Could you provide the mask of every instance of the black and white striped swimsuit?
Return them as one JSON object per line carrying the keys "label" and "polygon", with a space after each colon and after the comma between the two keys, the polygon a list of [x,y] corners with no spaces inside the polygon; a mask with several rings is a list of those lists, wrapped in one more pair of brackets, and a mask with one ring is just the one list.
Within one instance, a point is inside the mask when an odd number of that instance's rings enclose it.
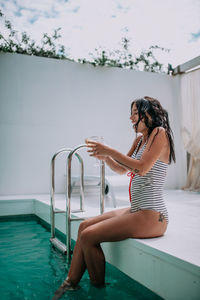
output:
{"label": "black and white striped swimsuit", "polygon": [[[163,188],[167,170],[168,164],[161,161],[157,160],[151,169],[143,176],[136,174],[132,180],[130,193],[131,197],[131,212],[135,212],[139,210],[153,210],[159,212],[163,214],[168,224],[168,212],[164,202],[163,195]],[[141,138],[132,156],[135,159],[140,160],[143,153],[145,149],[147,141],[141,148],[137,151],[142,142],[142,138]]]}

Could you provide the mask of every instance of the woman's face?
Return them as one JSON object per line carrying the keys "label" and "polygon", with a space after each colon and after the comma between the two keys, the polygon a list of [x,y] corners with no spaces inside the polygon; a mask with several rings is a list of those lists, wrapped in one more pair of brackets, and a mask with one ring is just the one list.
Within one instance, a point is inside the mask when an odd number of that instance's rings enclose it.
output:
{"label": "woman's face", "polygon": [[[136,125],[139,119],[139,117],[137,107],[135,102],[132,107],[132,113],[130,119],[133,125],[134,130],[136,131],[135,125]],[[141,120],[140,121],[137,127],[137,132],[141,132],[142,133],[146,132],[147,128],[143,119]]]}

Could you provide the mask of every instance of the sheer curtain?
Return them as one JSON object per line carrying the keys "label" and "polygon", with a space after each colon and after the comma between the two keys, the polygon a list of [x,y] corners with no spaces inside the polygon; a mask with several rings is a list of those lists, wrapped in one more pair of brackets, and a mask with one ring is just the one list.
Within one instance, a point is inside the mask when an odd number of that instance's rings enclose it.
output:
{"label": "sheer curtain", "polygon": [[194,191],[200,191],[200,68],[187,74],[181,75],[180,83],[181,85],[181,109],[182,121],[181,128],[184,146],[187,151],[190,155],[190,161],[188,174],[186,183],[183,189]]}

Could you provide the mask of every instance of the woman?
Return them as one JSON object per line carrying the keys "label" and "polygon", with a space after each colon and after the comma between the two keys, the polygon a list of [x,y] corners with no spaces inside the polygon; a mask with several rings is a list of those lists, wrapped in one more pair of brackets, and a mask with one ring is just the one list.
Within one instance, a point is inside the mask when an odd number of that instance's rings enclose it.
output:
{"label": "woman", "polygon": [[175,159],[174,146],[167,111],[163,109],[159,101],[150,97],[145,96],[144,98],[134,100],[131,105],[131,115],[130,119],[136,132],[139,133],[127,155],[125,155],[106,145],[93,141],[87,141],[89,155],[106,162],[110,168],[120,174],[130,171],[132,180],[130,192],[131,208],[121,209],[105,213],[99,216],[85,220],[80,225],[77,239],[69,272],[67,278],[57,291],[54,299],[58,298],[67,290],[75,289],[87,267],[91,283],[97,286],[103,286],[105,283],[105,258],[100,245],[103,242],[120,241],[129,238],[150,238],[162,236],[166,232],[168,221],[168,213],[164,203],[162,194],[164,181],[168,164]]}

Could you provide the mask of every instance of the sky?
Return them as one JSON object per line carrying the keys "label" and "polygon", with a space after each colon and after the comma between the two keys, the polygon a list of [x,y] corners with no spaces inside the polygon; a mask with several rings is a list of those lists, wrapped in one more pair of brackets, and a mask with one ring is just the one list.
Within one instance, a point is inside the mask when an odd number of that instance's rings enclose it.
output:
{"label": "sky", "polygon": [[111,51],[115,49],[119,49],[123,37],[129,38],[130,42],[129,50],[132,54],[139,55],[142,50],[147,49],[152,45],[157,45],[171,50],[169,52],[157,51],[156,55],[160,62],[166,64],[170,63],[174,67],[183,63],[200,55],[200,0],[64,0],[0,0],[0,8],[6,17],[17,31],[22,32],[26,31],[35,41],[39,42],[44,33],[53,33],[53,29],[61,27],[61,32],[62,38],[58,41],[65,46],[71,58],[90,58],[89,53],[93,53],[95,48],[107,49]]}

